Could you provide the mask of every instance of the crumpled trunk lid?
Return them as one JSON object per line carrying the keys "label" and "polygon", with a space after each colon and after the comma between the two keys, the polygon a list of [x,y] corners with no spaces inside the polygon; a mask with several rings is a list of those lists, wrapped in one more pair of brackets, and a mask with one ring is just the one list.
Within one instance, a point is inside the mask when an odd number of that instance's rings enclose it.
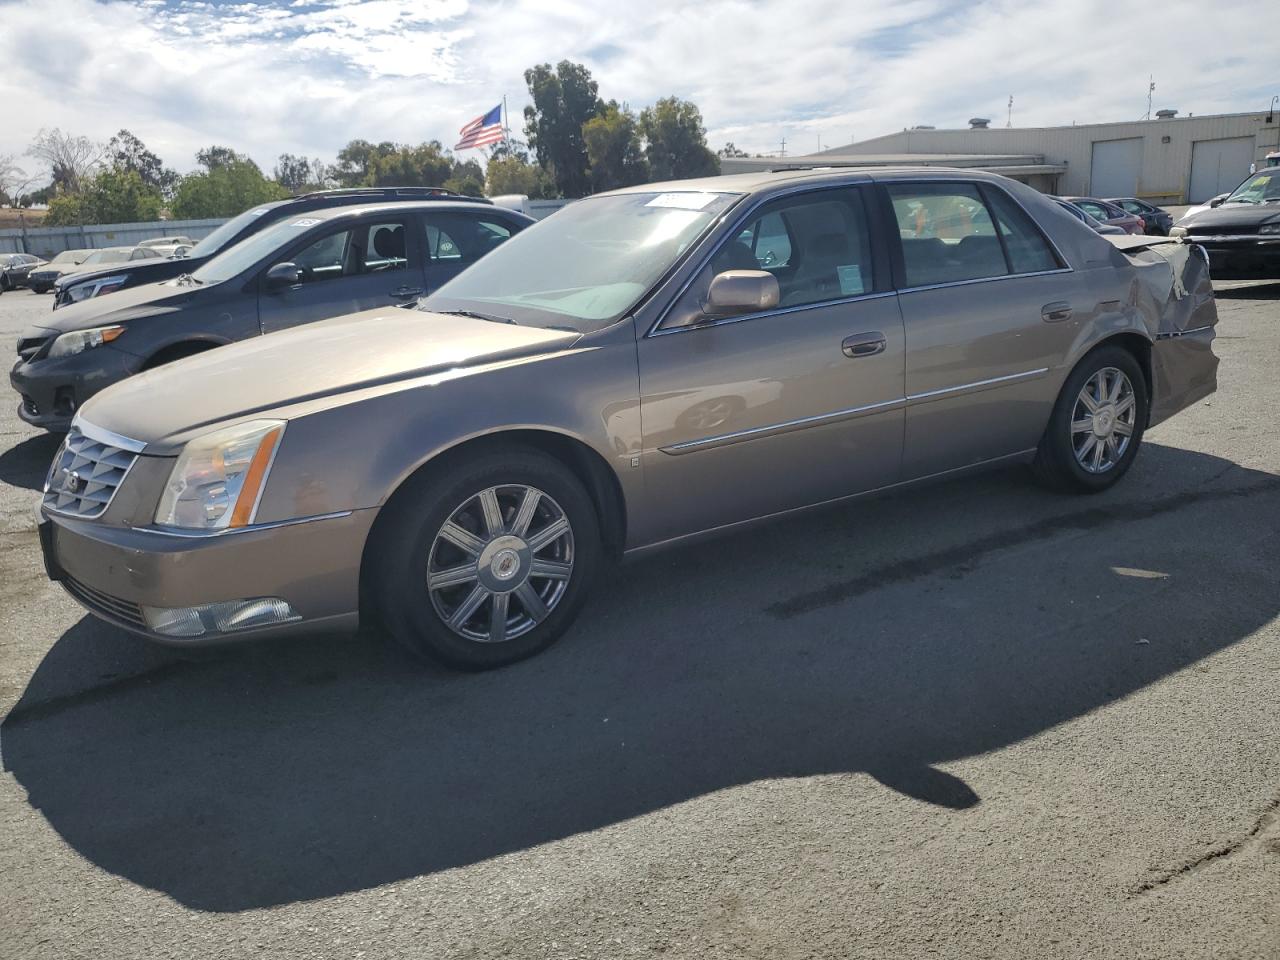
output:
{"label": "crumpled trunk lid", "polygon": [[1123,252],[1135,270],[1134,302],[1147,322],[1152,338],[1152,394],[1149,424],[1153,426],[1215,392],[1218,359],[1211,350],[1218,318],[1207,258],[1200,247],[1164,237],[1108,237]]}

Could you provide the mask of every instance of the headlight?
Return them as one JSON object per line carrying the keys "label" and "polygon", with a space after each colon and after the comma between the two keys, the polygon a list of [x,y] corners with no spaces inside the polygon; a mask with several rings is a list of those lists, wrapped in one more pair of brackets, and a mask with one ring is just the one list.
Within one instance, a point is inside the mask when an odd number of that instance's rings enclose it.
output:
{"label": "headlight", "polygon": [[1169,235],[1171,237],[1180,237],[1189,235],[1189,231],[1188,228],[1181,226],[1174,226],[1170,228]]}
{"label": "headlight", "polygon": [[156,524],[187,529],[214,531],[247,526],[253,519],[276,450],[285,428],[285,420],[256,420],[198,437],[187,444],[174,467],[160,500],[155,519]]}
{"label": "headlight", "polygon": [[80,302],[96,296],[112,292],[119,289],[128,279],[127,275],[117,275],[90,282],[76,285],[65,288],[65,293],[72,302]]}
{"label": "headlight", "polygon": [[73,331],[60,335],[51,346],[48,357],[52,359],[72,356],[113,341],[124,333],[125,328],[119,324],[79,331]]}
{"label": "headlight", "polygon": [[1262,234],[1275,235],[1280,234],[1280,222],[1262,224],[1259,228],[1259,233]]}

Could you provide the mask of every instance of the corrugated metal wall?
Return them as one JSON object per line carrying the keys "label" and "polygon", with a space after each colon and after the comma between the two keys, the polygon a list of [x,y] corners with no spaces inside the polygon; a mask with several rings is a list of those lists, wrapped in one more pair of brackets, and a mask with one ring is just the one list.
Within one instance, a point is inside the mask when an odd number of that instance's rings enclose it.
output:
{"label": "corrugated metal wall", "polygon": [[1196,141],[1252,136],[1256,138],[1255,160],[1260,167],[1264,156],[1280,144],[1280,113],[1267,125],[1264,113],[1175,118],[1168,120],[1042,128],[994,128],[983,130],[909,130],[825,151],[825,155],[848,155],[902,153],[1000,153],[1033,153],[1043,155],[1048,163],[1066,163],[1067,171],[1060,180],[1059,190],[1066,195],[1086,195],[1091,192],[1090,171],[1094,142],[1142,137],[1143,159],[1137,190],[1140,196],[1172,202],[1185,202],[1190,182],[1193,145]]}
{"label": "corrugated metal wall", "polygon": [[134,245],[145,239],[182,235],[198,240],[209,234],[226,219],[203,219],[197,220],[148,222],[85,226],[41,227],[0,231],[0,253],[21,252],[32,253],[46,258],[68,249],[97,248]]}

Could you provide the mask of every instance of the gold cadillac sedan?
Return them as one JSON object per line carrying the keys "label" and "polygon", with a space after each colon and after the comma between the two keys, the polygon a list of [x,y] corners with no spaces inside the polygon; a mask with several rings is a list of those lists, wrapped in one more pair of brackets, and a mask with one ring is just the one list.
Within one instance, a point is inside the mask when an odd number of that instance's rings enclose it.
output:
{"label": "gold cadillac sedan", "polygon": [[1120,481],[1138,454],[1144,431],[1216,389],[1215,306],[1202,250],[1175,240],[1101,237],[1027,186],[979,171],[929,170],[791,171],[639,186],[578,201],[513,238],[410,310],[393,308],[339,318],[211,351],[112,386],[86,403],[53,462],[39,513],[48,573],[97,616],[162,643],[203,644],[355,626],[373,619],[410,650],[467,670],[505,665],[548,647],[576,617],[602,562],[889,488],[1024,460],[1053,487],[1090,494]]}

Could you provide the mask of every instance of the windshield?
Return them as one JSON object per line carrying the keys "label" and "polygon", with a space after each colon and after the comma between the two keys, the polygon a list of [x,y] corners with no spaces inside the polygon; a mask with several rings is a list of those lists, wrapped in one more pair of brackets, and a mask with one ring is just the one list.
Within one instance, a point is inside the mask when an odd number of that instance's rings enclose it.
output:
{"label": "windshield", "polygon": [[304,234],[308,228],[322,222],[316,219],[303,217],[279,221],[235,244],[202,265],[191,274],[200,283],[218,283],[238,275],[292,240]]}
{"label": "windshield", "polygon": [[419,303],[419,309],[430,311],[466,311],[532,326],[567,327],[582,332],[598,329],[622,317],[735,200],[739,195],[707,192],[652,192],[600,196],[575,202],[512,238]]}
{"label": "windshield", "polygon": [[49,262],[53,264],[80,263],[84,259],[86,255],[84,251],[73,250],[71,251],[65,251],[58,254]]}
{"label": "windshield", "polygon": [[1280,199],[1280,171],[1269,171],[1253,175],[1233,191],[1225,202],[1230,203],[1261,203]]}
{"label": "windshield", "polygon": [[254,208],[244,212],[221,225],[195,245],[188,255],[194,258],[208,257],[217,253],[233,238],[249,224],[255,222],[275,205],[267,205]]}

